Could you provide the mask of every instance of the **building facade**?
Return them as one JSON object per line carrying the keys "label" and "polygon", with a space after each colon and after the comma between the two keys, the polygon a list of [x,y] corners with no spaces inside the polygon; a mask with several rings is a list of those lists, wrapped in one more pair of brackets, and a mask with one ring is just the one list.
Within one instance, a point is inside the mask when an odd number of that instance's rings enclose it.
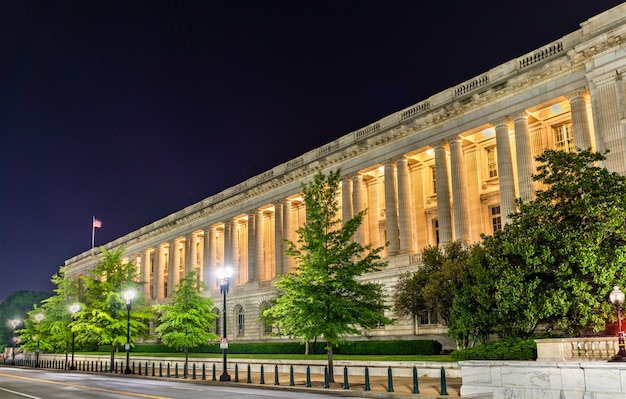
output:
{"label": "building facade", "polygon": [[[228,336],[237,342],[275,339],[259,321],[259,314],[277,294],[273,284],[278,276],[294,267],[293,261],[284,255],[284,239],[296,241],[295,230],[304,224],[306,212],[300,193],[302,181],[310,181],[315,173],[342,168],[340,209],[344,220],[367,208],[367,217],[354,239],[377,247],[389,242],[384,254],[389,266],[369,277],[384,284],[390,297],[400,273],[417,269],[421,261],[421,250],[428,246],[441,245],[458,240],[471,243],[502,228],[515,208],[515,198],[531,200],[539,185],[531,179],[537,168],[535,158],[548,148],[572,151],[589,148],[602,152],[610,150],[604,165],[610,170],[626,175],[626,88],[622,76],[626,74],[626,3],[582,22],[580,29],[521,57],[512,60],[475,77],[249,179],[105,245],[109,249],[124,246],[127,259],[135,262],[146,296],[153,304],[168,300],[184,273],[196,268],[207,287],[206,294],[221,303],[216,268],[227,264],[234,269],[227,306]],[[363,332],[367,337],[433,337],[446,332],[426,311],[416,319],[399,318],[397,324]],[[71,278],[93,268],[100,254],[95,248],[65,261],[67,277]]]}

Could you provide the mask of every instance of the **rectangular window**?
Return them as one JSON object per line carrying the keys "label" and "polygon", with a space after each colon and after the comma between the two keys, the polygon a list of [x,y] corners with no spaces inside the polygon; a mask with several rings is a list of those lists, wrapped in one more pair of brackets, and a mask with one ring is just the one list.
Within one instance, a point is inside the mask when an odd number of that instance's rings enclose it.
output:
{"label": "rectangular window", "polygon": [[240,312],[238,315],[238,333],[239,335],[243,335],[245,330],[245,318],[243,312]]}
{"label": "rectangular window", "polygon": [[438,221],[439,220],[435,219],[433,221],[433,232],[435,237],[436,245],[438,246],[440,242],[438,225]]}
{"label": "rectangular window", "polygon": [[431,324],[430,310],[423,310],[419,313],[419,316],[418,321],[419,325],[427,325]]}
{"label": "rectangular window", "polygon": [[488,176],[490,178],[494,178],[498,176],[497,163],[496,150],[495,146],[490,147],[485,149],[486,153],[487,166]]}
{"label": "rectangular window", "polygon": [[435,194],[437,193],[436,182],[436,170],[435,166],[432,166],[430,167],[431,175],[432,189],[432,193]]}
{"label": "rectangular window", "polygon": [[490,206],[489,210],[491,221],[493,232],[499,231],[502,230],[502,226],[501,209],[499,205],[495,206]]}
{"label": "rectangular window", "polygon": [[561,151],[571,152],[575,151],[574,144],[573,136],[572,127],[571,123],[564,123],[564,124],[552,126],[554,137],[555,149]]}

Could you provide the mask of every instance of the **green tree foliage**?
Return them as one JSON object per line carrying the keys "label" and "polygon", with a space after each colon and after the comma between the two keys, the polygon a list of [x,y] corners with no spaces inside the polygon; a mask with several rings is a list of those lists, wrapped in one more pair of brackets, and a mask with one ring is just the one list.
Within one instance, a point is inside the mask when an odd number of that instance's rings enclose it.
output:
{"label": "green tree foliage", "polygon": [[486,252],[481,245],[476,244],[469,247],[469,255],[464,264],[461,281],[455,288],[452,306],[452,314],[448,326],[448,334],[455,339],[460,348],[466,348],[471,347],[478,343],[485,343],[490,335],[499,329],[499,321],[495,296],[496,282],[499,277],[495,270],[490,267],[486,259]]}
{"label": "green tree foliage", "polygon": [[340,169],[326,176],[320,171],[311,183],[301,185],[306,209],[306,224],[297,230],[298,242],[285,241],[288,247],[285,253],[296,260],[295,270],[280,277],[276,284],[281,293],[276,299],[274,305],[263,312],[263,317],[277,327],[281,334],[297,337],[307,342],[319,337],[326,342],[330,378],[333,378],[333,346],[343,341],[347,335],[361,335],[361,328],[374,328],[382,324],[388,324],[393,321],[383,315],[387,307],[384,302],[384,292],[381,284],[368,282],[361,278],[365,274],[381,270],[387,263],[380,260],[380,253],[385,247],[372,248],[370,244],[364,246],[352,239],[363,220],[365,212],[360,212],[349,220],[341,221],[338,216],[338,202]]}
{"label": "green tree foliage", "polygon": [[502,231],[484,239],[490,266],[496,269],[499,276],[495,294],[504,335],[523,335],[531,334],[539,323],[551,323],[571,333],[603,330],[607,320],[614,318],[614,309],[606,298],[614,285],[623,286],[625,281],[623,267],[626,262],[626,178],[597,165],[605,159],[604,155],[587,150],[572,153],[548,150],[536,159],[541,163],[534,179],[545,184],[549,188],[536,192],[536,199],[528,203],[518,202],[519,212],[512,215],[512,221]]}
{"label": "green tree foliage", "polygon": [[185,355],[185,364],[187,364],[189,349],[207,344],[210,340],[220,338],[210,331],[214,330],[216,314],[212,311],[214,304],[212,298],[201,296],[205,285],[199,280],[197,271],[191,271],[183,278],[175,288],[172,304],[160,304],[153,307],[160,315],[158,319],[160,324],[156,329],[157,336],[169,347],[184,351]]}
{"label": "green tree foliage", "polygon": [[[480,249],[477,245],[469,246],[459,242],[454,242],[444,247],[427,247],[422,254],[422,263],[416,271],[404,273],[398,280],[394,292],[394,309],[399,315],[418,317],[422,311],[427,310],[431,311],[432,316],[450,326],[458,316],[453,305],[456,296],[463,292],[464,277],[469,259]],[[460,331],[455,331],[458,336],[456,337],[461,345],[466,345],[468,341],[467,334]]]}
{"label": "green tree foliage", "polygon": [[[26,319],[28,311],[32,310],[34,305],[39,305],[41,301],[51,295],[48,293],[37,291],[15,291],[5,300],[0,303],[0,346],[12,346],[13,328],[9,320],[18,320],[22,321]],[[18,328],[24,327],[21,321]]]}
{"label": "green tree foliage", "polygon": [[124,248],[120,247],[110,251],[102,246],[102,258],[90,275],[82,276],[85,292],[82,308],[75,316],[75,320],[72,324],[72,329],[76,334],[76,341],[83,344],[111,345],[111,364],[114,364],[114,354],[117,347],[126,343],[127,325],[127,318],[126,301],[122,295],[127,289],[135,289],[136,295],[132,302],[130,326],[131,342],[133,337],[148,337],[149,331],[148,324],[154,315],[150,307],[146,306],[140,284],[136,282],[136,265],[132,262],[123,262]]}

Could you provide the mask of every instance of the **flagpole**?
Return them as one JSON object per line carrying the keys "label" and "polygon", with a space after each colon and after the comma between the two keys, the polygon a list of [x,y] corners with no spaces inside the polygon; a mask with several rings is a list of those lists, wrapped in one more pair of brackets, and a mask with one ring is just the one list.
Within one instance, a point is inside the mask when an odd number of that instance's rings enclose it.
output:
{"label": "flagpole", "polygon": [[93,250],[95,243],[95,216],[93,216],[92,223],[92,240],[91,247]]}

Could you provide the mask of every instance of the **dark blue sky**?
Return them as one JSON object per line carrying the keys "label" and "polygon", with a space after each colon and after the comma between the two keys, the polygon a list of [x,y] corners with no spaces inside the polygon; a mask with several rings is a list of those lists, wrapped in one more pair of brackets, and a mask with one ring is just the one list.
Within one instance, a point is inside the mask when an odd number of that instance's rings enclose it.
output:
{"label": "dark blue sky", "polygon": [[67,259],[90,248],[92,215],[104,223],[96,233],[96,246],[110,241],[370,123],[574,31],[584,20],[621,2],[602,0],[531,0],[520,2],[494,1],[433,2],[413,1],[178,1],[0,0],[0,300],[17,290],[51,290],[50,278]]}

